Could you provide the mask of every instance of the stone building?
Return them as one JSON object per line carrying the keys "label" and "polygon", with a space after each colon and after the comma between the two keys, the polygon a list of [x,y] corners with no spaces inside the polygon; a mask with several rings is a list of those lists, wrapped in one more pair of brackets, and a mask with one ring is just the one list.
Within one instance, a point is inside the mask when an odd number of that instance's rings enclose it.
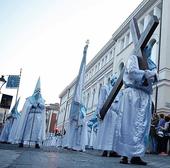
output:
{"label": "stone building", "polygon": [[46,109],[46,133],[53,133],[55,132],[55,128],[58,128],[56,127],[57,125],[57,119],[59,111],[59,104],[57,103],[53,104],[47,104],[45,105]]}
{"label": "stone building", "polygon": [[[170,112],[170,47],[168,46],[170,41],[170,2],[169,0],[143,0],[141,3],[120,26],[113,34],[106,44],[101,49],[87,65],[86,71],[85,84],[85,88],[83,94],[83,101],[88,111],[86,112],[89,120],[96,109],[96,106],[98,102],[99,91],[102,85],[106,84],[111,77],[113,73],[119,74],[121,70],[126,63],[128,57],[132,51],[133,48],[133,44],[129,25],[132,18],[136,16],[138,24],[141,33],[144,31],[152,15],[156,15],[159,20],[159,24],[152,37],[157,40],[153,48],[152,53],[152,57],[158,67],[159,79],[158,85],[154,86],[153,101],[155,103],[156,111],[159,113],[166,113]],[[76,78],[60,93],[60,110],[58,120],[58,127],[61,129],[67,127],[67,123],[69,115],[70,105],[74,89]]]}

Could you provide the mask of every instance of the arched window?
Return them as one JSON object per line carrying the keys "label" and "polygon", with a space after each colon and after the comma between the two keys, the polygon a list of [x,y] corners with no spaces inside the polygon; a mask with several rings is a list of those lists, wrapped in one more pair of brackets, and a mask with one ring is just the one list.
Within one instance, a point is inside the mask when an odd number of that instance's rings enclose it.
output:
{"label": "arched window", "polygon": [[99,88],[98,95],[98,99],[100,95],[101,86],[102,88],[102,83],[100,83]]}
{"label": "arched window", "polygon": [[101,66],[100,68],[100,61],[98,64],[98,68],[100,71]]}
{"label": "arched window", "polygon": [[102,63],[101,65],[103,68],[104,64],[104,58],[102,58]]}
{"label": "arched window", "polygon": [[106,64],[108,60],[108,56],[106,54],[105,58],[105,62]]}
{"label": "arched window", "polygon": [[97,72],[97,65],[95,65],[95,72]]}
{"label": "arched window", "polygon": [[88,92],[87,96],[86,107],[87,109],[89,105],[89,101],[90,95]]}
{"label": "arched window", "polygon": [[92,106],[91,106],[92,108],[94,104],[95,92],[96,92],[94,88],[92,94]]}
{"label": "arched window", "polygon": [[[151,54],[151,58],[154,63],[157,64],[156,60],[157,54],[157,43],[155,43],[152,49]],[[155,40],[156,40],[156,39],[155,38]]]}
{"label": "arched window", "polygon": [[121,72],[124,66],[124,63],[122,61],[119,66],[119,72]]}
{"label": "arched window", "polygon": [[111,80],[109,76],[107,83],[109,84]]}
{"label": "arched window", "polygon": [[111,59],[113,55],[112,52],[113,54],[112,49],[109,54],[110,54],[110,59]]}

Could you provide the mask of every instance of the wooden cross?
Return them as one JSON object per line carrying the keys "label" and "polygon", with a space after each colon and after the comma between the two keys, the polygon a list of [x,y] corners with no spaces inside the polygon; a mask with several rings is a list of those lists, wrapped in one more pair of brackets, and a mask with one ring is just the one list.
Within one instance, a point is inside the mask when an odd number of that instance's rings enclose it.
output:
{"label": "wooden cross", "polygon": [[[134,45],[134,50],[133,54],[137,56],[138,58],[139,68],[143,70],[148,69],[147,61],[143,51],[147,44],[154,32],[159,23],[159,21],[157,17],[156,16],[152,16],[152,17],[143,33],[141,35],[138,27],[136,18],[134,18],[131,20],[130,27],[133,41]],[[111,91],[103,106],[100,111],[100,116],[102,120],[103,120],[107,112],[111,105],[121,88],[123,84],[123,76],[125,69],[126,68],[123,68],[117,81]]]}

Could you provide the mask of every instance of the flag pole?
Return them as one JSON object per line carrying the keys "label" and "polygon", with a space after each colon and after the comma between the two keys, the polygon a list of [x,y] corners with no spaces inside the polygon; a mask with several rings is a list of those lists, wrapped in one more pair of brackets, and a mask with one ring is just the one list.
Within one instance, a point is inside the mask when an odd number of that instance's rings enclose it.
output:
{"label": "flag pole", "polygon": [[[19,85],[17,89],[17,90],[15,104],[17,102],[19,90]],[[20,68],[20,73],[19,76],[21,80],[21,78],[22,68]],[[20,81],[19,84],[20,86]]]}

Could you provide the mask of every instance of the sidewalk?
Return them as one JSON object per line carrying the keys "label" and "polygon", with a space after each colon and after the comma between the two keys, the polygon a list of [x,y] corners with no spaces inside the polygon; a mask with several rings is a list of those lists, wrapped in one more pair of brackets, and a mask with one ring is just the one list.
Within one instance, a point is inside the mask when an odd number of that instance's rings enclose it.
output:
{"label": "sidewalk", "polygon": [[147,155],[143,159],[148,162],[148,166],[139,166],[128,164],[130,165],[125,165],[119,164],[119,162],[120,158],[118,158],[100,157],[101,153],[100,151],[92,150],[88,150],[85,152],[80,152],[72,151],[64,149],[60,149],[48,147],[43,148],[39,149],[36,149],[33,147],[18,148],[18,145],[0,144],[0,168],[132,168],[138,168],[142,167],[151,168],[170,168],[170,156]]}

